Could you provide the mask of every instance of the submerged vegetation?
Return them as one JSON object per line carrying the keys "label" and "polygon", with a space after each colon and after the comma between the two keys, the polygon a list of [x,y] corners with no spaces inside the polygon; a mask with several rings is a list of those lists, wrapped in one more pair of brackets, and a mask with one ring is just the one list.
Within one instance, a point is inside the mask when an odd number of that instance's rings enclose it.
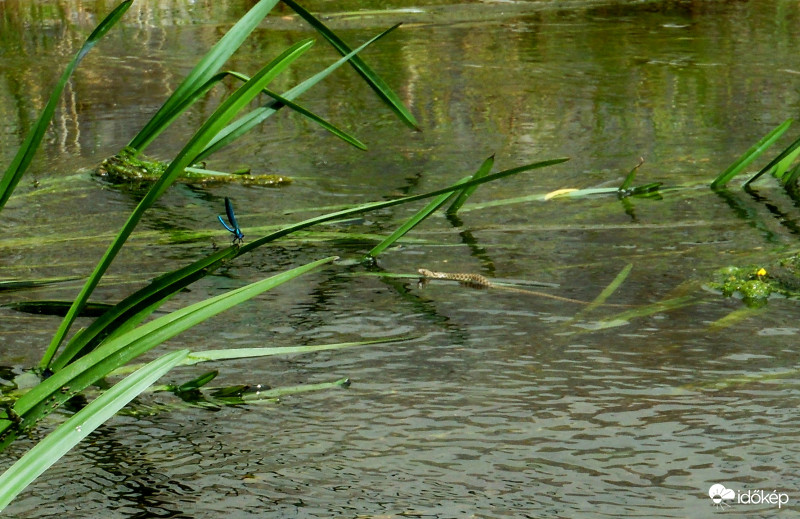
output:
{"label": "submerged vegetation", "polygon": [[[205,159],[284,108],[296,111],[352,146],[365,148],[357,138],[297,104],[297,98],[343,64],[351,67],[408,128],[416,128],[418,123],[387,84],[357,54],[395,29],[389,28],[357,48],[351,48],[321,22],[294,1],[283,1],[341,54],[343,58],[279,95],[267,86],[313,46],[313,39],[295,43],[251,76],[235,71],[220,71],[224,64],[278,1],[260,0],[204,57],[145,126],[121,152],[103,162],[96,172],[114,183],[140,183],[149,188],[73,301],[25,302],[42,313],[64,316],[62,322],[36,369],[25,374],[34,384],[22,383],[5,393],[0,418],[0,438],[3,447],[81,394],[97,397],[69,418],[0,477],[0,509],[6,505],[35,478],[71,448],[175,367],[233,359],[371,346],[375,341],[280,348],[252,348],[170,352],[145,365],[134,364],[139,357],[181,332],[262,293],[316,269],[330,268],[337,258],[326,257],[152,319],[153,313],[191,284],[257,248],[315,225],[389,207],[429,199],[428,203],[360,258],[365,265],[375,265],[377,258],[434,213],[443,209],[450,216],[457,215],[474,191],[483,183],[565,162],[567,158],[553,158],[493,173],[494,157],[487,158],[475,173],[452,184],[423,194],[358,205],[287,224],[263,236],[250,236],[245,243],[237,243],[158,277],[112,306],[99,306],[89,301],[92,293],[146,212],[175,181],[201,184],[232,182],[258,186],[284,185],[292,180],[284,176],[251,175],[249,171],[218,172],[205,169]],[[285,393],[348,386],[347,378],[323,384],[266,390],[245,385],[210,388],[217,370],[201,373],[188,381],[154,388],[174,394],[179,403],[209,407],[238,404],[274,398]],[[724,294],[742,293],[746,303],[763,304],[772,291],[793,297],[798,262],[794,256],[775,266],[727,267],[710,286]],[[38,148],[65,83],[82,58],[122,17],[133,0],[122,2],[96,29],[62,76],[39,120],[0,182],[0,209],[8,201]],[[234,81],[240,86],[226,98],[169,163],[147,159],[143,153],[166,127],[222,81]],[[631,169],[620,186],[588,189],[566,188],[546,193],[524,194],[519,200],[553,200],[601,195],[617,196],[624,204],[632,197],[660,197],[660,183],[633,185],[642,161]],[[611,328],[636,318],[695,304],[698,299],[680,292],[663,301],[621,311],[597,321],[592,329]],[[800,140],[795,141],[745,184],[745,189],[763,173],[772,173],[790,191],[795,193],[800,167],[792,164],[800,153]],[[792,121],[788,121],[770,133],[710,185],[721,194],[729,182],[785,133]],[[633,268],[629,264],[594,298],[577,311],[576,318],[611,304],[605,303],[623,284]],[[98,316],[90,325],[68,337],[77,316]],[[237,242],[241,233],[229,209],[229,220]],[[106,377],[124,377],[106,390]],[[241,115],[256,100],[261,105]],[[485,286],[503,286],[487,280]]]}
{"label": "submerged vegetation", "polygon": [[[154,160],[147,160],[124,150],[118,154],[104,160],[95,170],[96,174],[114,184],[152,183],[158,180],[166,171],[168,167],[167,163]],[[291,184],[291,177],[273,174],[261,174],[253,175],[248,168],[228,173],[209,170],[201,167],[186,167],[176,181],[192,184],[211,184],[234,183],[251,186],[276,187]]]}

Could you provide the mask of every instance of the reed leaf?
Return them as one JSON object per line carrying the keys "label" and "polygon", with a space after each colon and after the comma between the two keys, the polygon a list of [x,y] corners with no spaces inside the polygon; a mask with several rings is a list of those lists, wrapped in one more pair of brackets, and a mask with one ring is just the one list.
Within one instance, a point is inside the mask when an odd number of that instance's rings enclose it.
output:
{"label": "reed leaf", "polygon": [[[414,129],[419,131],[418,123],[396,94],[380,76],[371,69],[361,58],[356,56],[350,62],[353,67],[365,80],[373,90],[405,124]],[[349,46],[317,18],[298,4],[292,0],[284,0],[284,3],[288,6],[313,27],[343,56],[352,52]]]}
{"label": "reed leaf", "polygon": [[792,175],[792,170],[797,168],[790,168],[800,153],[800,147],[794,147],[796,148],[789,153],[779,162],[775,166],[774,176],[779,179],[782,184],[786,186]]}
{"label": "reed leaf", "polygon": [[626,325],[632,319],[651,315],[699,303],[697,299],[691,296],[680,296],[635,308],[601,320],[589,326],[584,327],[590,330],[599,330]]}
{"label": "reed leaf", "polygon": [[629,275],[633,267],[633,264],[628,264],[622,269],[612,281],[582,312],[583,313],[588,312],[605,303],[610,296],[623,284]]}
{"label": "reed leaf", "polygon": [[[450,215],[455,215],[461,208],[467,200],[477,189],[479,185],[473,185],[460,191],[453,202],[447,210],[446,213]],[[494,154],[492,156],[486,159],[477,171],[473,174],[472,179],[477,179],[486,176],[491,170],[494,163]]]}
{"label": "reed leaf", "polygon": [[105,272],[145,212],[174,181],[216,134],[245,106],[273,79],[309,48],[312,41],[296,43],[259,71],[253,78],[238,89],[224,101],[194,135],[169,165],[162,177],[153,184],[148,192],[135,209],[91,274],[58,329],[40,363],[40,368],[47,368],[71,325]]}
{"label": "reed leaf", "polygon": [[40,441],[0,476],[0,511],[4,508],[35,479],[67,453],[72,448],[165,374],[184,359],[188,354],[189,350],[179,350],[165,355],[151,362],[116,384],[59,426],[45,438]]}
{"label": "reed leaf", "polygon": [[[449,199],[456,194],[453,192],[447,192],[440,195],[416,213],[404,223],[389,236],[371,249],[364,259],[366,261],[374,260],[381,252],[392,245],[429,216],[440,207]],[[471,177],[465,177],[462,182],[467,180]]]}
{"label": "reed leaf", "polygon": [[261,0],[246,13],[208,52],[185,78],[168,99],[159,109],[153,117],[131,141],[128,145],[137,154],[144,150],[188,105],[189,99],[196,98],[198,93],[217,72],[272,9],[277,4],[278,0]]}
{"label": "reed leaf", "polygon": [[[279,347],[231,348],[215,350],[192,351],[181,364],[187,366],[208,362],[213,362],[249,358],[258,358],[279,355],[304,354],[322,351],[329,351],[376,344],[386,344],[410,340],[414,337],[399,337],[393,338],[341,343]],[[118,376],[125,375],[139,368],[142,364],[128,364],[112,371],[108,376]]]}
{"label": "reed leaf", "polygon": [[410,196],[388,201],[369,203],[311,218],[285,227],[261,238],[245,244],[240,247],[239,254],[244,254],[256,248],[285,236],[320,223],[336,220],[353,215],[403,204],[448,193],[474,185],[481,184],[524,172],[566,162],[569,158],[556,158],[529,164],[522,166],[505,170],[477,179],[471,179],[459,182],[448,187],[417,195]]}
{"label": "reed leaf", "polygon": [[193,365],[198,363],[247,358],[294,354],[303,354],[321,351],[329,351],[369,345],[395,343],[410,340],[409,336],[400,338],[381,339],[353,342],[312,345],[281,347],[237,348],[222,349],[218,350],[193,351],[182,361],[182,365]]}
{"label": "reed leaf", "polygon": [[11,440],[17,432],[31,427],[55,408],[96,381],[156,346],[195,325],[259,294],[336,259],[336,257],[329,257],[286,271],[252,284],[191,305],[149,322],[111,340],[105,341],[93,351],[74,361],[43,381],[17,400],[12,409],[13,413],[20,418],[16,428],[10,430],[13,420],[0,420],[0,431],[3,435],[3,447]]}
{"label": "reed leaf", "polygon": [[132,3],[132,0],[126,0],[118,5],[92,32],[81,48],[68,65],[51,94],[45,107],[9,166],[0,180],[0,210],[3,208],[31,163],[49,126],[62,93],[70,77],[81,61],[103,36],[120,20]]}
{"label": "reed leaf", "polygon": [[138,290],[115,305],[86,328],[72,337],[65,346],[62,352],[50,365],[51,371],[58,371],[75,358],[89,351],[121,326],[129,327],[140,322],[177,292],[216,269],[220,264],[236,255],[236,249],[231,247],[214,253],[189,265],[158,277],[148,285]]}
{"label": "reed leaf", "polygon": [[[787,131],[794,119],[789,118],[770,132],[750,148],[713,181],[710,186],[713,189],[722,188],[768,148]],[[756,177],[747,182],[752,182]]]}
{"label": "reed leaf", "polygon": [[[284,106],[288,107],[319,125],[324,129],[348,143],[362,150],[367,150],[366,145],[352,135],[302,106],[297,104],[290,99],[265,88],[262,92],[274,100],[262,108],[255,110],[256,114],[247,114],[243,117],[253,122],[224,143],[210,149],[213,143],[194,160],[200,161],[218,149],[243,135],[250,129],[255,126]],[[220,75],[230,76],[244,82],[250,79],[247,75],[232,71],[226,71]],[[258,120],[258,114],[262,111],[270,112]],[[329,67],[329,73],[339,66],[334,64],[333,68]],[[230,131],[223,131],[222,134],[228,134]],[[296,97],[303,92],[298,92]]]}
{"label": "reed leaf", "polygon": [[[275,113],[280,109],[280,105],[273,101],[266,105],[258,108],[246,114],[219,132],[203,150],[195,157],[194,162],[200,161],[211,154],[247,133],[253,128]],[[318,83],[348,61],[356,58],[357,53],[395,29],[397,25],[382,32],[321,71],[280,95],[284,99],[291,101]]]}
{"label": "reed leaf", "polygon": [[[787,160],[791,163],[797,155],[798,149],[800,146],[800,138],[798,138],[758,172],[745,182],[744,186],[748,186],[764,174],[773,170]],[[786,168],[779,174],[782,175]],[[777,172],[775,176],[779,176]],[[785,167],[788,168],[788,163]]]}
{"label": "reed leaf", "polygon": [[622,184],[620,185],[619,190],[621,192],[625,192],[630,189],[633,183],[637,171],[644,163],[644,158],[640,158],[639,163],[635,166],[632,169],[626,176]]}

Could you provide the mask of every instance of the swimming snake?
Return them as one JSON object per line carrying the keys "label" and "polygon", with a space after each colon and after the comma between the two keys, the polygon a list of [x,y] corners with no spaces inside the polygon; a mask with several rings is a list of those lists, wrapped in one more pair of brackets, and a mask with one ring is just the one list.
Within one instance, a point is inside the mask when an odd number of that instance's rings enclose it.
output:
{"label": "swimming snake", "polygon": [[[492,282],[484,276],[478,274],[468,273],[453,273],[437,272],[426,269],[418,269],[418,273],[424,278],[429,279],[437,279],[457,281],[473,288],[488,288],[499,289],[519,293],[538,296],[566,302],[588,305],[590,302],[555,295],[543,292],[523,289],[501,285]],[[624,305],[612,305],[608,304],[605,306],[626,306]]]}

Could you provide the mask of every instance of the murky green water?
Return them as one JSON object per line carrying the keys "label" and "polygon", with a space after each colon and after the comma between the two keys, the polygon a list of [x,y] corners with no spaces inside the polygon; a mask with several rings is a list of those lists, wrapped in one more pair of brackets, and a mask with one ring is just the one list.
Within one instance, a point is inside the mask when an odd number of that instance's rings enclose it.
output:
{"label": "murky green water", "polygon": [[[631,199],[629,207],[612,196],[493,205],[487,203],[564,188],[617,185],[643,155],[638,181],[676,186],[707,183],[768,130],[799,112],[798,3],[770,0],[761,2],[591,2],[591,8],[555,9],[555,2],[450,4],[435,1],[420,12],[396,12],[359,17],[340,14],[361,3],[312,2],[350,42],[361,41],[399,20],[410,22],[364,55],[410,105],[424,132],[407,131],[350,73],[340,74],[304,98],[305,104],[362,136],[372,150],[355,152],[295,115],[283,114],[212,162],[293,176],[296,182],[284,189],[175,186],[149,214],[97,293],[100,300],[117,300],[160,272],[192,261],[228,239],[216,221],[225,195],[234,198],[248,240],[276,223],[299,221],[324,207],[423,192],[459,179],[495,153],[497,170],[564,155],[570,162],[481,188],[457,225],[437,216],[409,237],[415,239],[381,256],[379,271],[406,275],[423,268],[558,285],[535,289],[589,302],[629,263],[634,269],[609,303],[640,306],[687,295],[693,304],[613,323],[628,308],[605,306],[582,314],[583,305],[499,290],[472,290],[442,281],[420,289],[414,279],[381,278],[359,266],[336,265],[291,283],[173,340],[165,349],[307,344],[411,336],[408,342],[304,356],[220,364],[220,383],[291,385],[352,377],[350,389],[290,396],[281,403],[210,411],[184,408],[139,418],[119,417],[48,472],[6,511],[16,517],[612,517],[716,517],[721,513],[706,494],[711,485],[789,494],[789,506],[735,503],[725,513],[759,517],[785,514],[800,501],[798,446],[798,302],[774,297],[765,309],[726,326],[717,322],[744,305],[702,288],[717,267],[771,261],[797,249],[797,207],[772,181],[761,184],[758,200],[734,187],[727,200],[702,187],[664,191],[662,200]],[[64,96],[42,153],[0,220],[0,277],[86,276],[136,202],[136,195],[79,172],[123,147],[197,58],[246,7],[239,1],[188,4],[137,0],[121,30],[116,30],[88,57]],[[8,163],[64,65],[108,3],[4,1],[0,10],[0,165]],[[413,208],[396,208],[255,251],[172,301],[170,309],[332,253],[355,260],[375,243],[341,238],[345,233],[388,234]],[[14,367],[35,365],[59,321],[0,309],[0,363]],[[264,24],[230,68],[250,71],[289,43],[311,35],[300,23],[278,17]],[[200,106],[150,150],[169,159],[215,103]],[[0,302],[74,297],[80,285],[0,294]],[[290,77],[296,80],[317,71],[334,55],[322,44]],[[738,376],[790,374],[748,383],[717,385]],[[5,466],[33,443],[24,438],[3,455]],[[372,2],[378,10],[409,7],[401,2]],[[171,383],[191,378],[197,369],[170,374]],[[183,231],[207,233],[187,239]]]}

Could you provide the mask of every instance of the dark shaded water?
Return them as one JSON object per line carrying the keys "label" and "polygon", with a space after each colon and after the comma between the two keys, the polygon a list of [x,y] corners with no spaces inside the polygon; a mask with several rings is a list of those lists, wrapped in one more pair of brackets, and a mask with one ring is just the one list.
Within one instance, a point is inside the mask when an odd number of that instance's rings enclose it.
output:
{"label": "dark shaded water", "polygon": [[[265,233],[268,227],[318,214],[318,208],[423,192],[459,179],[495,153],[497,170],[557,156],[572,157],[568,163],[482,187],[457,224],[436,216],[379,260],[382,272],[413,275],[418,267],[558,285],[537,290],[589,302],[629,263],[632,273],[609,302],[637,307],[676,297],[691,296],[691,305],[614,322],[627,308],[606,306],[581,315],[582,305],[499,290],[471,290],[446,282],[422,288],[411,278],[382,278],[344,262],[301,278],[173,340],[161,350],[306,344],[411,336],[408,342],[311,355],[221,364],[220,383],[287,385],[353,378],[350,389],[289,396],[280,403],[209,411],[183,408],[142,417],[118,417],[52,468],[6,511],[16,517],[536,517],[712,517],[722,513],[707,497],[710,485],[789,494],[788,507],[735,503],[725,513],[759,517],[791,513],[800,498],[798,447],[797,301],[774,298],[764,310],[726,325],[717,322],[744,305],[702,288],[719,266],[766,262],[797,249],[797,208],[773,182],[762,183],[759,202],[734,187],[727,201],[703,186],[771,128],[798,112],[800,69],[796,62],[798,6],[795,1],[591,3],[591,8],[554,9],[551,3],[477,3],[357,17],[340,14],[359,3],[314,2],[349,42],[361,41],[401,19],[410,22],[364,55],[410,105],[424,131],[408,132],[348,71],[304,96],[304,103],[364,138],[371,151],[355,152],[297,116],[282,113],[242,142],[214,158],[212,166],[243,165],[296,178],[287,189],[175,186],[149,214],[96,295],[101,300],[118,300],[152,276],[194,260],[228,239],[216,221],[225,195],[234,198],[248,240]],[[198,4],[137,1],[125,22],[89,56],[71,83],[31,175],[5,209],[0,224],[0,277],[86,276],[136,203],[136,192],[112,187],[82,171],[123,147],[197,58],[246,7],[238,1]],[[8,163],[48,93],[51,82],[86,35],[106,3],[6,2],[0,3],[0,164]],[[356,260],[376,242],[350,234],[386,235],[415,209],[408,207],[320,228],[318,233],[257,250],[169,303],[170,310],[331,253]],[[29,366],[37,363],[59,321],[0,309],[0,358],[5,365]],[[664,191],[662,200],[633,199],[628,207],[613,196],[510,203],[509,198],[567,188],[618,185],[642,155],[639,181],[698,187]],[[278,17],[264,24],[230,66],[248,72],[290,43],[312,35],[298,22]],[[149,151],[169,159],[214,105],[201,105]],[[74,297],[80,285],[4,293],[0,302]],[[295,81],[319,70],[333,55],[322,43],[290,76]],[[24,438],[3,455],[7,465],[33,442]],[[718,384],[749,373],[766,377],[751,383]],[[186,369],[166,377],[177,383],[200,373]],[[375,1],[379,10],[408,7]]]}

